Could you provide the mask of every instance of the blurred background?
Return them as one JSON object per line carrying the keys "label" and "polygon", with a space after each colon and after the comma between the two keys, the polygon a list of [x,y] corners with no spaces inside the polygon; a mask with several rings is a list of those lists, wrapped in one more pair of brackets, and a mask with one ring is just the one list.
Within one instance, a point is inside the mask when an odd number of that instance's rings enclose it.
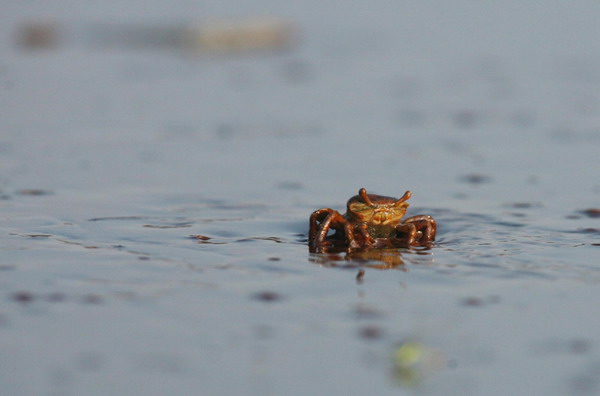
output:
{"label": "blurred background", "polygon": [[[593,2],[529,4],[515,1],[496,5],[465,2],[380,2],[364,5],[276,2],[177,2],[168,4],[125,1],[92,6],[71,2],[6,2],[2,18],[2,130],[6,141],[14,136],[46,146],[43,168],[57,177],[60,172],[45,160],[70,154],[72,164],[95,168],[96,186],[107,177],[111,183],[137,181],[212,186],[230,184],[236,194],[240,179],[259,184],[262,191],[284,183],[301,184],[311,193],[354,192],[357,183],[392,196],[407,188],[422,190],[419,199],[463,193],[464,187],[444,184],[463,175],[477,174],[502,180],[507,188],[493,192],[505,200],[534,179],[546,185],[536,190],[569,201],[558,190],[580,189],[579,182],[598,188],[584,147],[567,146],[571,141],[598,141],[598,8]],[[79,178],[70,173],[62,182],[76,189]],[[168,169],[177,160],[181,174],[173,180]],[[577,162],[577,177],[571,177],[573,162]],[[233,172],[225,171],[233,161],[238,165]],[[95,140],[93,157],[86,151]],[[246,193],[260,198],[249,185]]]}
{"label": "blurred background", "polygon": [[[283,394],[347,394],[420,392],[424,394],[593,394],[600,390],[596,300],[598,279],[600,103],[600,6],[596,1],[373,1],[361,3],[309,1],[102,1],[3,1],[0,14],[0,303],[0,387],[10,394]],[[439,220],[438,244],[430,251],[399,251],[396,262],[402,271],[369,270],[356,281],[356,270],[370,259],[310,256],[305,245],[308,215],[321,206],[343,211],[345,202],[363,186],[371,192],[397,197],[411,189],[411,214],[432,214]]]}

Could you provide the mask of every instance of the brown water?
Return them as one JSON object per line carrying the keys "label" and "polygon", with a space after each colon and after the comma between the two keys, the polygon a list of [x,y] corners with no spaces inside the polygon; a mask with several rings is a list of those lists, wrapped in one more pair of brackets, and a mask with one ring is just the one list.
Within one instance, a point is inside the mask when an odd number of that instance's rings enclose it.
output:
{"label": "brown water", "polygon": [[[121,1],[119,11],[104,2],[91,8],[61,0],[49,5],[7,7],[0,33],[0,392],[12,395],[47,394],[303,394],[595,394],[600,391],[600,310],[596,301],[600,296],[600,184],[599,180],[600,108],[599,6],[589,3],[532,5],[513,2],[487,6],[460,1],[441,7],[414,2],[400,4],[381,2],[357,8],[271,3],[205,5],[178,1],[168,7]],[[211,16],[283,15],[301,32],[299,44],[285,51],[219,54],[181,52],[180,48],[91,48],[79,39],[88,22],[173,23]],[[344,210],[345,201],[362,187],[381,195],[399,196],[409,189],[413,192],[408,215],[430,214],[438,221],[438,237],[432,249],[381,250],[367,254],[310,254],[306,242],[309,213],[320,207]],[[60,48],[35,50],[14,45],[14,33],[23,21],[50,16],[63,21],[73,38]]]}

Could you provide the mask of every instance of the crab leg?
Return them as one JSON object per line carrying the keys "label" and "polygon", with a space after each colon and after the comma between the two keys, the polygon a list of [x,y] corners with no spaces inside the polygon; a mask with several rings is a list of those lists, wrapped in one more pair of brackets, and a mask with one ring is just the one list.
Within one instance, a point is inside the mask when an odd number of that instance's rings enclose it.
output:
{"label": "crab leg", "polygon": [[406,219],[402,224],[397,227],[397,231],[408,233],[409,237],[407,241],[409,245],[416,243],[426,243],[431,242],[435,239],[436,231],[436,222],[431,216],[425,215],[418,215]]}
{"label": "crab leg", "polygon": [[[325,208],[314,211],[311,215],[309,222],[309,243],[314,244],[316,238],[318,233],[323,230],[323,225],[328,216],[335,211],[332,209]],[[328,228],[326,232],[328,232]]]}
{"label": "crab leg", "polygon": [[360,234],[362,237],[364,247],[373,245],[376,242],[374,238],[370,235],[368,231],[368,227],[366,223],[362,223],[356,227],[356,229]]}
{"label": "crab leg", "polygon": [[413,245],[418,236],[417,228],[415,224],[408,222],[410,223],[405,223],[399,224],[396,228],[397,232],[399,232],[407,235],[406,240],[406,245],[409,246]]}
{"label": "crab leg", "polygon": [[321,246],[325,244],[328,233],[332,228],[337,231],[343,229],[345,236],[350,246],[356,243],[354,241],[354,236],[351,225],[347,221],[340,213],[332,209],[326,208],[314,211],[310,218],[309,239],[309,243],[315,246]]}

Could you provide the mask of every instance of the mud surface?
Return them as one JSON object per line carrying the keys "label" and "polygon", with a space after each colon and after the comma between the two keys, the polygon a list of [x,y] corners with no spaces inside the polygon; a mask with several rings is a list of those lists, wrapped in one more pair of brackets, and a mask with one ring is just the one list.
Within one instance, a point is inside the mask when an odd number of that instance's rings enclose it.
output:
{"label": "mud surface", "polygon": [[[191,2],[104,2],[91,7],[63,0],[4,6],[0,36],[0,393],[13,395],[200,394],[211,395],[452,394],[597,394],[600,390],[600,161],[600,6],[589,1],[530,3],[515,1],[486,5],[469,2],[368,2],[353,9],[314,2],[293,4],[274,2],[195,4]],[[413,194],[408,215],[430,214],[438,221],[438,237],[432,249],[382,250],[372,254],[310,254],[306,242],[309,214],[322,206],[343,211],[346,200],[362,187],[374,193],[399,197],[409,188]],[[186,25],[216,17],[240,18],[250,15],[283,16],[299,34],[291,47],[220,53],[159,46],[100,48],[85,44],[87,24]],[[31,48],[17,37],[21,24],[50,18],[65,27],[65,41],[47,48]]]}

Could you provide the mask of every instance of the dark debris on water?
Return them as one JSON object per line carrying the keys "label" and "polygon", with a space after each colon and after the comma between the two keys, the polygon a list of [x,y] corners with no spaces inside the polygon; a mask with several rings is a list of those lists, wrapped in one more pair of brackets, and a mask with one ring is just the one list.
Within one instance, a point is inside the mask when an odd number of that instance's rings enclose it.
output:
{"label": "dark debris on water", "polygon": [[579,211],[579,213],[580,213],[587,216],[591,218],[600,218],[600,208],[590,208],[588,209],[587,209]]}
{"label": "dark debris on water", "polygon": [[52,191],[43,189],[37,189],[31,188],[33,189],[22,189],[17,191],[18,196],[19,195],[28,196],[39,196],[52,195],[53,193]]}
{"label": "dark debris on water", "polygon": [[491,177],[481,174],[474,173],[470,174],[464,175],[459,178],[460,181],[466,183],[473,185],[478,185],[488,183],[492,182],[491,181]]}
{"label": "dark debris on water", "polygon": [[484,306],[490,304],[497,304],[501,302],[501,297],[496,295],[492,295],[485,298],[477,297],[473,296],[462,299],[460,303],[464,306],[471,307],[479,307]]}
{"label": "dark debris on water", "polygon": [[[8,297],[14,302],[25,305],[38,301],[43,301],[53,303],[60,303],[68,301],[68,296],[61,292],[39,293],[35,293],[28,291],[22,290],[11,293]],[[104,299],[100,295],[94,294],[87,294],[80,297],[79,301],[84,304],[88,304],[95,305],[103,303]]]}
{"label": "dark debris on water", "polygon": [[257,292],[252,295],[252,299],[263,302],[269,303],[281,301],[284,299],[283,295],[274,291],[259,291],[261,292]]}
{"label": "dark debris on water", "polygon": [[374,340],[379,339],[383,337],[384,333],[383,329],[379,326],[375,325],[368,325],[359,329],[359,334],[360,338],[368,340]]}

